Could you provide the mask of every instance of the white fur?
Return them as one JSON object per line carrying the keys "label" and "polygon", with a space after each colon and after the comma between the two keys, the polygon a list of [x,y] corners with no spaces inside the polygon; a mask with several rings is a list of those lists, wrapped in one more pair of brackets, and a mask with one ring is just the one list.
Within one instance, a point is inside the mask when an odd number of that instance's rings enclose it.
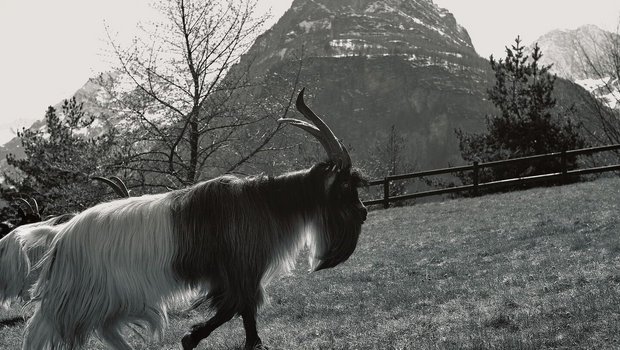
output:
{"label": "white fur", "polygon": [[13,300],[20,298],[26,300],[30,299],[28,291],[38,276],[38,270],[35,266],[42,258],[49,247],[53,239],[60,227],[51,225],[48,221],[19,226],[0,240],[0,304],[7,305]]}
{"label": "white fur", "polygon": [[35,286],[33,295],[40,304],[27,326],[23,349],[70,349],[82,347],[93,330],[105,342],[114,349],[132,349],[121,337],[124,324],[133,323],[156,335],[161,335],[167,322],[166,308],[170,303],[184,296],[179,293],[188,290],[187,286],[180,285],[175,279],[171,266],[175,251],[175,243],[173,239],[169,200],[166,195],[153,195],[123,199],[98,205],[78,215],[64,226],[57,236],[42,268],[41,277]]}

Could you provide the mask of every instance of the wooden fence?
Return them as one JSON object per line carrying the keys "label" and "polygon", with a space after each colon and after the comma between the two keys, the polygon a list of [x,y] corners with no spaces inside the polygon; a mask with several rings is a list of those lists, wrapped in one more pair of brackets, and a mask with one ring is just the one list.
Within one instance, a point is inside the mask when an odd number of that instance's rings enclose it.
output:
{"label": "wooden fence", "polygon": [[[567,179],[574,176],[620,170],[620,164],[616,164],[596,167],[568,170],[567,165],[568,156],[573,156],[597,153],[607,151],[620,150],[620,144],[572,150],[491,162],[480,163],[476,162],[470,165],[423,171],[406,174],[393,175],[380,179],[370,181],[368,186],[383,186],[383,198],[364,201],[364,205],[372,205],[383,204],[383,208],[389,208],[391,202],[466,191],[470,191],[475,196],[483,189],[498,188],[522,184],[531,183],[563,178]],[[537,160],[551,159],[561,157],[561,163],[563,167],[560,172],[531,176],[515,178],[479,183],[480,169],[530,162]],[[395,196],[390,196],[390,183],[394,181],[411,179],[444,174],[452,174],[467,171],[472,171],[472,184],[413,193]]]}

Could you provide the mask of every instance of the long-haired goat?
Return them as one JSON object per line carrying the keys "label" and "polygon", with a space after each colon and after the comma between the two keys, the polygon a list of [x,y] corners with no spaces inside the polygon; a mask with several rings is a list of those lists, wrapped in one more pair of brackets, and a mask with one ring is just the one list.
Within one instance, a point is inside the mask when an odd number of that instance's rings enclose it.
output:
{"label": "long-haired goat", "polygon": [[45,221],[28,224],[17,227],[0,240],[0,304],[5,304],[14,299],[20,298],[25,300],[29,299],[29,290],[36,280],[38,276],[38,271],[35,266],[43,257],[45,253],[49,248],[53,239],[59,231],[61,227],[59,225],[69,220],[75,214],[68,214],[51,218]]}
{"label": "long-haired goat", "polygon": [[263,287],[276,273],[291,268],[297,254],[306,243],[310,246],[314,270],[331,268],[345,261],[354,251],[367,211],[358,197],[357,189],[363,179],[353,170],[348,152],[323,121],[304,104],[302,89],[297,100],[297,108],[311,123],[295,119],[280,119],[306,131],[319,140],[330,158],[308,169],[273,177],[260,176],[245,178],[223,176],[183,189],[161,194],[129,198],[101,204],[86,210],[64,226],[44,262],[43,270],[33,292],[39,305],[27,326],[23,349],[72,349],[82,347],[93,331],[113,349],[132,349],[122,336],[123,328],[129,324],[136,324],[155,334],[161,334],[167,320],[167,307],[171,302],[191,296],[190,291],[198,292],[200,302],[208,302],[216,314],[205,322],[194,325],[181,341],[183,349],[193,349],[214,330],[238,314],[242,317],[246,336],[246,349],[262,346],[256,327],[256,314],[265,297]]}

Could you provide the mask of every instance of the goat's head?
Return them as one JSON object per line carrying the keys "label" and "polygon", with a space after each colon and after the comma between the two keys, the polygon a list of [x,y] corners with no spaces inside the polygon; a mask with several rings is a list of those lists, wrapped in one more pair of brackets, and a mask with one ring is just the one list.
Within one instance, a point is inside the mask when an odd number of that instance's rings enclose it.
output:
{"label": "goat's head", "polygon": [[315,271],[336,266],[348,259],[355,249],[361,229],[361,225],[366,220],[367,210],[359,198],[358,189],[363,183],[362,177],[352,169],[352,162],[347,150],[321,118],[316,115],[305,103],[303,97],[304,89],[302,89],[297,98],[296,107],[311,123],[293,118],[283,118],[278,121],[289,123],[300,128],[314,136],[321,143],[328,155],[328,160],[314,166],[310,171],[310,176],[322,181],[324,188],[324,192],[321,196],[321,227],[313,227],[314,234],[318,236],[314,241],[314,256],[318,261]]}
{"label": "goat's head", "polygon": [[[17,205],[11,206],[17,208],[17,220],[13,222],[7,221],[0,222],[0,238],[4,237],[16,228],[22,225],[40,222],[42,219],[39,207],[37,201],[32,197],[32,205],[29,201],[22,198],[17,198]],[[25,205],[26,210],[22,209],[22,204]]]}
{"label": "goat's head", "polygon": [[17,210],[20,221],[19,225],[21,225],[39,222],[42,220],[41,211],[37,202],[33,197],[31,200],[32,204],[27,200],[20,198],[19,197],[18,202],[25,205],[27,211],[24,211],[19,205]]}

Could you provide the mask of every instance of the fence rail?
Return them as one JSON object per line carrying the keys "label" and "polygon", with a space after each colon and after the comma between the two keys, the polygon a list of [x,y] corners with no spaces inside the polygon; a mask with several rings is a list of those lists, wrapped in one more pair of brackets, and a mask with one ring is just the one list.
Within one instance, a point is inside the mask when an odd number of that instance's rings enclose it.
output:
{"label": "fence rail", "polygon": [[[388,208],[391,202],[466,191],[471,191],[474,195],[478,195],[479,191],[483,189],[498,188],[521,184],[527,184],[558,179],[567,179],[573,176],[606,172],[620,170],[620,164],[616,164],[587,168],[568,170],[567,165],[568,157],[609,151],[620,150],[620,144],[563,151],[498,161],[480,163],[476,162],[470,165],[461,166],[415,172],[406,174],[392,175],[379,179],[369,181],[368,186],[383,185],[383,198],[364,201],[364,205],[372,205],[383,204],[384,208]],[[560,172],[508,179],[479,183],[479,175],[481,169],[535,161],[556,158],[561,157],[562,168]],[[394,196],[390,196],[390,185],[391,181],[405,180],[436,175],[460,173],[458,172],[472,171],[473,184],[418,192]]]}

